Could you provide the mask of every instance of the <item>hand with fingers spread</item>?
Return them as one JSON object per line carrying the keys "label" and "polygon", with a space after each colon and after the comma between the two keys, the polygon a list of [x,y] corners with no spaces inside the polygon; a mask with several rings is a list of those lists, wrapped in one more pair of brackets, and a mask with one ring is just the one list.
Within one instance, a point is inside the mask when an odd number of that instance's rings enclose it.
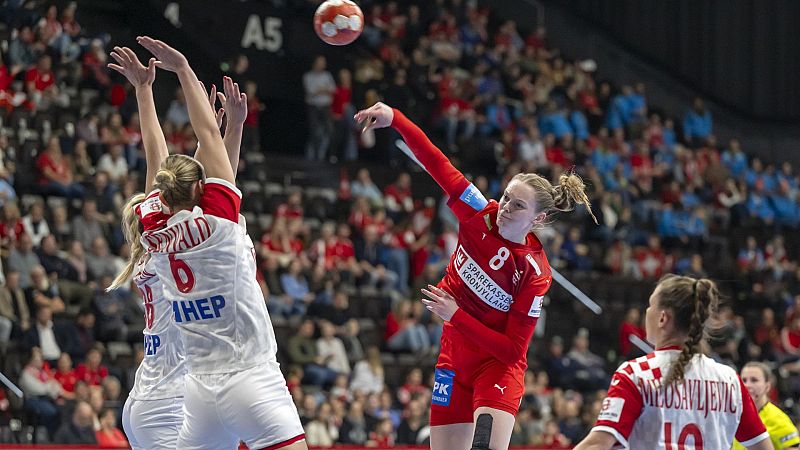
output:
{"label": "hand with fingers spread", "polygon": [[151,86],[155,79],[156,65],[155,67],[156,59],[151,57],[146,67],[142,64],[135,53],[129,47],[114,47],[114,51],[109,55],[119,64],[109,63],[108,67],[116,71],[125,76],[132,85],[136,88]]}
{"label": "hand with fingers spread", "polygon": [[432,285],[428,285],[428,289],[421,289],[421,292],[430,299],[423,298],[422,301],[426,308],[434,313],[445,321],[450,321],[459,308],[457,303],[453,296],[444,290]]}
{"label": "hand with fingers spread", "polygon": [[[224,103],[220,109],[216,109],[216,103],[218,96],[216,85],[212,84],[211,90],[209,92],[208,96],[208,100],[212,110],[214,113],[218,129],[222,126],[223,121],[226,111]],[[206,91],[206,87],[202,81],[200,81],[200,85],[201,85],[204,92]]]}
{"label": "hand with fingers spread", "polygon": [[168,45],[162,41],[153,39],[147,36],[139,36],[136,41],[154,55],[157,60],[155,63],[156,66],[165,70],[176,72],[189,68],[188,62],[185,56],[181,53]]}
{"label": "hand with fingers spread", "polygon": [[240,92],[238,83],[234,83],[232,79],[226,76],[223,80],[223,87],[224,93],[217,94],[228,117],[229,123],[238,125],[242,125],[247,118],[248,108],[248,102],[246,93]]}
{"label": "hand with fingers spread", "polygon": [[391,107],[381,102],[379,102],[369,108],[357,112],[354,116],[355,122],[364,122],[363,133],[370,129],[377,129],[391,126],[394,116],[394,112]]}

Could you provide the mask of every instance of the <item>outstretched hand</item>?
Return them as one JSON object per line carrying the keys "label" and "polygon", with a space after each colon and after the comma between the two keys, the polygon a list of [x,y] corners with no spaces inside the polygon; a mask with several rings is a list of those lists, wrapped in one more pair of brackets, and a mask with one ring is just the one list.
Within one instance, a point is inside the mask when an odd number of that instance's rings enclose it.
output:
{"label": "outstretched hand", "polygon": [[230,122],[237,125],[242,125],[247,118],[248,108],[247,94],[240,92],[238,83],[234,83],[232,79],[227,76],[223,78],[223,87],[224,93],[216,93],[220,100]]}
{"label": "outstretched hand", "polygon": [[381,102],[379,102],[369,108],[357,112],[354,116],[355,122],[365,122],[362,132],[365,132],[371,129],[385,128],[391,125],[394,117],[394,112],[391,107]]}
{"label": "outstretched hand", "polygon": [[176,72],[189,67],[188,61],[184,55],[177,50],[171,47],[162,41],[153,39],[147,36],[139,36],[136,41],[154,55],[157,60],[155,63],[156,66],[169,71]]}
{"label": "outstretched hand", "polygon": [[151,86],[155,79],[156,67],[156,58],[150,58],[146,67],[142,64],[135,53],[129,47],[116,47],[109,55],[119,64],[109,63],[107,66],[123,75],[135,88]]}
{"label": "outstretched hand", "polygon": [[431,311],[445,321],[450,321],[458,308],[457,302],[448,292],[433,285],[428,285],[428,289],[421,289],[421,292],[430,299],[423,298],[422,301],[426,308]]}
{"label": "outstretched hand", "polygon": [[[223,120],[226,113],[226,110],[223,102],[223,107],[217,110],[216,108],[217,96],[218,95],[216,85],[213,83],[211,89],[208,94],[208,100],[216,121],[218,129],[222,126]],[[204,92],[206,92],[206,88],[203,82],[199,81],[200,84]]]}

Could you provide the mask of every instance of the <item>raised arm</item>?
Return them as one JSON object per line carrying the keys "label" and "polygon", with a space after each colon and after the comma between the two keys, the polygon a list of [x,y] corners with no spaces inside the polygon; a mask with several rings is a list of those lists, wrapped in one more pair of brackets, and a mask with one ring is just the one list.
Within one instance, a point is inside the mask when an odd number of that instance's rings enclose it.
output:
{"label": "raised arm", "polygon": [[234,83],[232,79],[226,76],[223,80],[223,89],[224,93],[218,93],[221,102],[227,118],[224,139],[223,139],[233,173],[235,178],[238,168],[243,129],[243,124],[246,119],[248,111],[248,100],[245,93],[240,92],[238,83]]}
{"label": "raised arm", "polygon": [[109,63],[108,67],[124,75],[135,88],[141,128],[142,138],[146,159],[145,193],[149,193],[152,189],[154,177],[161,163],[168,155],[168,147],[162,130],[159,123],[156,111],[152,89],[156,71],[155,58],[149,59],[147,67],[142,65],[135,53],[128,47],[115,47],[111,55],[118,64]]}
{"label": "raised arm", "polygon": [[364,131],[373,128],[382,128],[391,126],[400,133],[412,152],[417,162],[428,172],[447,194],[454,198],[460,196],[469,183],[461,172],[454,167],[446,156],[434,145],[420,128],[412,122],[401,112],[379,102],[369,108],[358,112],[354,117],[357,122],[365,122]]}
{"label": "raised arm", "polygon": [[196,158],[204,166],[207,177],[222,179],[231,183],[235,182],[228,156],[224,149],[224,144],[215,120],[214,115],[208,107],[205,91],[202,88],[196,75],[189,65],[184,55],[161,41],[144,36],[137,38],[137,42],[146,48],[158,59],[155,63],[156,66],[176,73],[181,84],[187,104],[191,124],[198,139],[205,146],[205,150]]}

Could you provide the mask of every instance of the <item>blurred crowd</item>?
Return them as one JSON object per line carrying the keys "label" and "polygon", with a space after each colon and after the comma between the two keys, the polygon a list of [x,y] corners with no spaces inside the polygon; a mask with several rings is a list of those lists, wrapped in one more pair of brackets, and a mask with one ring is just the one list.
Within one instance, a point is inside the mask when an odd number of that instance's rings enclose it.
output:
{"label": "blurred crowd", "polygon": [[[305,159],[340,163],[342,183],[332,195],[279,185],[272,192],[246,182],[255,179],[260,152],[259,115],[269,105],[259,101],[257,80],[243,55],[234,56],[230,74],[245,87],[249,100],[239,177],[245,190],[244,211],[258,250],[260,282],[279,338],[279,355],[311,445],[354,444],[383,445],[427,443],[432,371],[443,324],[418,302],[418,287],[438,281],[456,245],[458,224],[438,190],[421,189],[417,184],[424,175],[396,147],[391,132],[361,133],[352,112],[381,100],[413,117],[487,196],[494,197],[516,172],[530,171],[553,177],[573,167],[589,183],[599,227],[592,225],[584,211],[540,232],[552,265],[569,273],[598,273],[649,281],[669,272],[726,279],[731,300],[719,319],[719,334],[710,341],[712,356],[738,367],[750,360],[770,361],[778,380],[773,398],[797,418],[797,407],[791,400],[800,394],[800,273],[791,233],[799,224],[798,177],[790,164],[756,159],[735,139],[718,143],[709,110],[699,98],[684,111],[665,112],[648,102],[646,84],[622,85],[596,77],[598,61],[569,59],[549,44],[544,26],[526,30],[493,15],[483,2],[439,0],[424,3],[363,1],[367,22],[355,62],[331,75],[324,57],[317,57],[303,79],[309,128]],[[124,444],[119,425],[121,407],[142,357],[140,294],[134,289],[103,291],[130,254],[119,226],[121,203],[142,186],[144,160],[135,99],[125,81],[106,69],[109,36],[81,29],[77,4],[28,8],[18,0],[0,8],[0,124],[0,256],[0,354],[4,355],[2,370],[26,392],[24,402],[0,388],[0,442],[21,439],[12,423],[15,418],[35,427],[32,438],[39,442]],[[525,393],[511,443],[564,449],[584,436],[595,421],[610,375],[621,359],[639,354],[628,337],[644,337],[642,308],[629,308],[619,326],[619,343],[590,342],[590,332],[576,323],[568,334],[533,341]],[[161,117],[170,152],[191,154],[197,145],[179,89]],[[374,178],[377,168],[356,162],[365,151],[386,155],[393,179]]]}

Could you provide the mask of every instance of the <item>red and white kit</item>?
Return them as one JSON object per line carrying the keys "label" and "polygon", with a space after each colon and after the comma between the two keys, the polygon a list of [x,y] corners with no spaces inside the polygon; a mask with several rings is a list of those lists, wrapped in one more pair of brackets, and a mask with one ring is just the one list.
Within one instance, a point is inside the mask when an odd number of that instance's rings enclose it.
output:
{"label": "red and white kit", "polygon": [[749,446],[769,437],[750,396],[734,369],[718,363],[703,355],[695,355],[687,367],[684,379],[664,388],[662,382],[681,352],[679,347],[666,347],[640,358],[623,363],[613,376],[607,397],[604,402],[594,429],[611,433],[624,448],[639,449],[666,449],[683,448],[691,443],[695,449],[731,449],[734,437],[744,445]]}
{"label": "red and white kit", "polygon": [[[205,183],[200,205],[189,211],[180,211],[169,217],[162,228],[144,232],[142,241],[149,253],[156,273],[162,280],[164,295],[171,303],[173,320],[181,331],[188,365],[185,398],[185,416],[177,447],[183,449],[203,449],[234,448],[241,438],[251,448],[278,448],[304,438],[298,414],[276,360],[276,341],[261,290],[256,280],[255,252],[239,212],[241,193],[235,186],[221,179],[209,178]],[[142,218],[145,223],[149,214],[158,214],[159,208],[142,206]]]}
{"label": "red and white kit", "polygon": [[524,372],[527,367],[527,350],[542,308],[543,297],[549,289],[552,280],[550,267],[541,244],[533,233],[529,233],[524,244],[513,243],[500,236],[496,224],[498,202],[487,201],[478,189],[466,179],[430,141],[423,132],[398,110],[394,110],[393,127],[401,134],[416,158],[450,197],[449,205],[460,221],[458,244],[439,287],[450,293],[457,301],[459,309],[449,322],[445,322],[439,358],[436,366],[435,383],[431,411],[431,426],[473,422],[473,411],[480,406],[492,407],[516,415],[524,390]]}

